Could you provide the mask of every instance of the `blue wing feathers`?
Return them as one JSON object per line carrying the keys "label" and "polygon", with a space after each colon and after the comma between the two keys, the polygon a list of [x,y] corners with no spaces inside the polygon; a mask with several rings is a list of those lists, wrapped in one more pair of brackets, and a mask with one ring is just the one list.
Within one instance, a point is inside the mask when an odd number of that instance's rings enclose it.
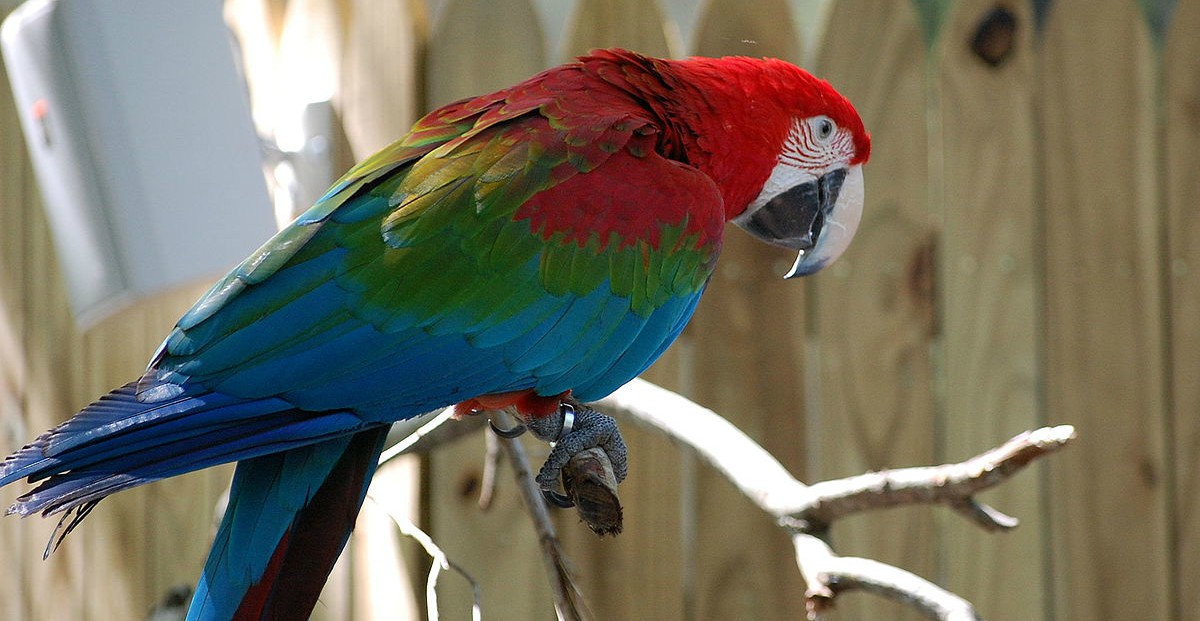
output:
{"label": "blue wing feathers", "polygon": [[390,420],[408,417],[476,396],[481,393],[472,391],[480,385],[461,382],[458,391],[441,393],[433,388],[439,379],[457,373],[465,376],[478,369],[492,369],[491,377],[505,374],[504,369],[495,359],[483,357],[461,336],[434,337],[418,329],[411,340],[429,344],[417,347],[418,356],[406,351],[405,355],[359,369],[326,376],[309,388],[287,392],[288,399],[314,409],[344,402],[350,394],[360,414],[373,420],[384,417]]}
{"label": "blue wing feathers", "polygon": [[515,343],[505,348],[505,356],[509,361],[508,366],[515,374],[524,375],[535,370],[539,370],[564,352],[572,350],[572,345],[584,332],[599,328],[595,324],[595,318],[613,296],[606,286],[602,286],[583,297],[570,296],[565,309],[554,323],[544,322],[544,332],[522,352]]}
{"label": "blue wing feathers", "polygon": [[[320,421],[308,420],[282,425],[260,421],[242,425],[240,436],[227,443],[211,444],[212,440],[198,448],[191,448],[189,443],[178,443],[168,446],[156,446],[141,453],[135,466],[124,463],[84,464],[81,470],[51,475],[38,487],[23,496],[10,508],[10,512],[25,515],[40,512],[46,515],[66,511],[96,502],[113,493],[162,479],[224,463],[243,460],[309,445],[323,440],[345,436],[348,432],[363,427],[361,419],[345,414],[340,422],[324,417]],[[332,422],[341,423],[331,429]]]}
{"label": "blue wing feathers", "polygon": [[[344,314],[344,294],[333,281],[316,288],[300,297],[297,311],[270,313],[261,316],[245,328],[213,340],[197,351],[197,355],[174,367],[177,372],[190,376],[210,376],[220,372],[254,363],[269,356],[273,350],[295,344],[298,339],[297,332],[306,332],[310,326],[323,323],[330,317]],[[257,355],[248,357],[246,352],[252,352]]]}
{"label": "blue wing feathers", "polygon": [[[192,436],[220,430],[229,426],[231,420],[252,421],[254,417],[272,415],[289,406],[276,407],[264,402],[252,401],[226,407],[190,412],[187,417],[157,421],[152,425],[144,425],[120,436],[119,441],[111,441],[95,444],[67,455],[61,450],[46,454],[52,457],[60,457],[61,462],[69,463],[74,470],[107,460],[120,457],[125,453],[140,453],[144,451],[168,450],[171,445]],[[149,461],[151,456],[143,454],[140,458]]]}
{"label": "blue wing feathers", "polygon": [[611,366],[614,357],[607,352],[622,351],[630,346],[641,332],[646,319],[633,313],[627,313],[618,323],[600,347],[586,353],[574,352],[569,355],[577,361],[570,371],[558,377],[543,379],[544,394],[557,394],[554,390],[563,391],[574,388],[577,398],[582,390],[586,394],[590,394],[587,388],[595,377]]}
{"label": "blue wing feathers", "polygon": [[544,329],[548,329],[547,323],[557,317],[568,300],[562,297],[542,295],[526,306],[517,310],[507,317],[469,337],[470,342],[479,349],[487,349],[511,342],[519,335],[526,336],[529,331],[540,326]]}
{"label": "blue wing feathers", "polygon": [[699,292],[693,295],[669,298],[660,308],[655,310],[631,339],[629,344],[615,361],[610,358],[608,369],[592,375],[590,380],[583,384],[574,386],[575,394],[580,400],[589,401],[603,398],[643,371],[675,340],[694,310],[700,296]]}
{"label": "blue wing feathers", "polygon": [[591,316],[566,347],[564,347],[552,358],[539,367],[537,371],[539,377],[550,377],[563,375],[572,369],[585,364],[587,360],[598,357],[605,357],[600,348],[606,347],[609,338],[617,329],[623,319],[631,314],[628,300],[613,296],[609,296],[597,305],[597,311]]}
{"label": "blue wing feathers", "polygon": [[[275,340],[288,335],[288,331],[267,320],[275,316],[276,322],[294,320],[297,313],[311,316],[318,312],[329,313],[330,302],[345,300],[344,292],[339,296],[334,295],[336,287],[331,280],[339,266],[341,257],[346,251],[330,251],[327,255],[281,270],[277,275],[280,281],[273,281],[268,285],[249,286],[224,307],[220,321],[204,321],[185,331],[176,330],[168,344],[168,354],[193,356],[232,336],[236,336],[234,347],[243,338],[250,338],[269,329],[276,331]],[[288,291],[291,298],[282,298],[276,293],[281,290]],[[247,325],[242,329],[232,333],[230,326]],[[220,356],[215,356],[214,365],[219,365]],[[311,302],[315,308],[307,308]]]}

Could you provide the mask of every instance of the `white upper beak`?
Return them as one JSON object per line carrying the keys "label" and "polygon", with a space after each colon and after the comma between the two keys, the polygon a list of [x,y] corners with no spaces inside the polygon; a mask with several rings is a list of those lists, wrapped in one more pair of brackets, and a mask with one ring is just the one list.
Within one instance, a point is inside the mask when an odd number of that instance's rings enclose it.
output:
{"label": "white upper beak", "polygon": [[[864,196],[862,168],[858,164],[829,170],[820,176],[787,174],[778,167],[767,184],[762,195],[742,214],[732,220],[749,233],[769,243],[797,250],[799,255],[785,279],[815,273],[838,258],[846,250],[861,221]],[[790,177],[791,186],[776,175]]]}

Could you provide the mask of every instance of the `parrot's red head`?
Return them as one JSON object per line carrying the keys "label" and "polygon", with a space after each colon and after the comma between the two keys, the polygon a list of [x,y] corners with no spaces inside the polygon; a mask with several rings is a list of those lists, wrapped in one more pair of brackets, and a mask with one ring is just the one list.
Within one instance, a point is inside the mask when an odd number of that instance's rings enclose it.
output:
{"label": "parrot's red head", "polygon": [[688,161],[710,175],[722,190],[727,218],[751,234],[767,242],[798,251],[799,255],[787,278],[814,273],[837,258],[846,249],[860,222],[863,203],[863,165],[870,156],[870,138],[852,104],[824,81],[791,64],[780,60],[727,57],[661,61],[658,70],[676,81],[671,98],[681,105],[671,112],[686,123],[684,146]]}

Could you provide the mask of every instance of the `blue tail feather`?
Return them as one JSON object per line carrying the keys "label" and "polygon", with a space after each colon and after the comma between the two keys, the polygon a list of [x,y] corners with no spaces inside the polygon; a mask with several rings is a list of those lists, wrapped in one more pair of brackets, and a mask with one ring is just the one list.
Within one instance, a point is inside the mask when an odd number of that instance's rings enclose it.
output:
{"label": "blue tail feather", "polygon": [[0,463],[0,486],[27,476],[30,481],[42,481],[38,487],[20,497],[8,512],[26,515],[39,512],[49,514],[75,509],[80,511],[110,494],[145,483],[226,462],[235,461],[349,434],[365,426],[362,420],[346,411],[312,412],[297,410],[281,398],[242,399],[211,392],[187,394],[161,402],[143,403],[137,399],[137,382],[119,388]]}
{"label": "blue tail feather", "polygon": [[328,574],[346,542],[374,472],[389,427],[380,425],[360,432],[239,462],[235,475],[227,509],[189,609],[188,621],[225,621],[308,618]]}

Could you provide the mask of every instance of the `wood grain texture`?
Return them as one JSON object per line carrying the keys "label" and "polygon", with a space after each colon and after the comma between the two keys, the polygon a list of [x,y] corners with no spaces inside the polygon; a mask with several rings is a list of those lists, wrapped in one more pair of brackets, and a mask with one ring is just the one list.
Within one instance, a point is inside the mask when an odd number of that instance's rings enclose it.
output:
{"label": "wood grain texture", "polygon": [[[806,477],[805,365],[806,282],[781,279],[795,257],[791,252],[766,246],[732,225],[728,227],[718,269],[685,334],[690,349],[691,387],[683,394],[722,414],[775,455],[795,476]],[[785,534],[712,469],[701,468],[696,471],[696,619],[793,619],[804,615],[804,588]],[[703,11],[693,53],[706,56],[742,54],[796,59],[801,42],[793,30],[789,7],[782,3],[767,3],[763,12],[736,11],[730,3],[712,2]]]}
{"label": "wood grain texture", "polygon": [[[107,499],[78,530],[81,542],[67,542],[64,547],[80,543],[86,546],[89,565],[111,571],[110,576],[102,576],[98,570],[87,574],[86,609],[97,618],[134,618],[145,611],[159,596],[151,588],[150,566],[155,562],[149,557],[155,543],[152,533],[158,525],[147,520],[152,510],[147,501],[153,495],[147,485]],[[64,405],[60,411],[64,418],[100,395],[137,377],[157,344],[148,342],[141,324],[147,317],[147,308],[139,304],[122,310],[104,319],[85,334],[73,337],[73,346],[82,356],[78,379],[69,393],[72,403]],[[72,326],[65,322],[58,337],[72,337]],[[172,492],[188,494],[185,488],[172,487]]]}
{"label": "wood grain texture", "polygon": [[[25,412],[28,429],[38,433],[62,421],[73,411],[79,400],[74,386],[79,370],[79,339],[73,327],[61,273],[58,268],[49,229],[31,178],[27,179],[19,210],[24,210],[22,240],[25,257],[20,297],[24,302],[26,367]],[[25,558],[36,560],[26,583],[31,618],[85,618],[91,611],[76,593],[84,586],[84,565],[92,560],[88,540],[73,541],[52,564],[39,562],[53,525],[53,520],[27,520],[31,535],[25,541]],[[29,170],[27,162],[21,166]]]}
{"label": "wood grain texture", "polygon": [[[1165,434],[1163,299],[1155,105],[1155,65],[1148,33],[1134,2],[1063,1],[1053,4],[1040,46],[1041,181],[1045,234],[1045,354],[1046,410],[1053,421],[1076,425],[1082,441],[1050,464],[1050,534],[1053,547],[1053,605],[1056,619],[1170,618],[1168,515],[1169,477]],[[1137,576],[1139,589],[1121,588],[1130,576]]]}
{"label": "wood grain texture", "polygon": [[[873,138],[872,160],[864,167],[867,203],[857,237],[843,259],[815,278],[813,313],[810,321],[817,380],[810,455],[812,475],[827,478],[898,466],[933,463],[937,455],[938,407],[935,394],[933,349],[940,330],[936,315],[936,257],[941,217],[932,193],[927,129],[929,69],[922,32],[910,2],[881,4],[868,0],[838,2],[834,7],[816,65],[818,73],[854,102]],[[832,540],[839,553],[870,556],[934,579],[938,552],[934,515],[929,508],[910,508],[859,517],[836,526]],[[914,613],[890,603],[862,596],[839,601],[835,618],[917,618]]]}
{"label": "wood grain texture", "polygon": [[1180,620],[1193,618],[1200,609],[1200,590],[1190,587],[1200,582],[1200,416],[1200,330],[1200,175],[1196,175],[1200,154],[1200,37],[1200,2],[1180,2],[1166,40],[1163,59],[1164,161],[1163,168],[1167,225],[1166,230],[1169,294],[1171,413],[1173,417],[1169,432],[1173,440],[1175,486],[1172,513],[1174,524],[1173,545],[1177,564],[1175,613]]}
{"label": "wood grain texture", "polygon": [[[21,326],[11,319],[11,310],[6,295],[11,291],[0,284],[0,426],[0,451],[7,453],[19,448],[26,437],[22,403],[23,349],[19,332]],[[22,571],[8,571],[0,576],[0,615],[9,619],[23,619],[23,590],[21,578]],[[8,559],[11,568],[24,568],[27,564],[23,539],[23,529],[13,520],[7,520],[0,524],[0,558]],[[17,490],[5,490],[0,496],[0,505],[7,506],[16,499]],[[0,258],[0,273],[4,273],[10,264],[7,259]],[[0,189],[0,196],[4,195],[4,189]]]}
{"label": "wood grain texture", "polygon": [[710,0],[703,9],[694,39],[694,47],[697,54],[710,56],[737,55],[755,57],[769,56],[796,63],[800,62],[801,51],[804,47],[803,42],[793,27],[792,8],[786,0],[762,0],[756,3],[756,11],[744,10],[745,3],[738,0]]}
{"label": "wood grain texture", "polygon": [[579,0],[569,21],[561,60],[566,61],[597,48],[622,47],[653,56],[665,57],[676,56],[681,52],[679,42],[669,40],[662,14],[656,2],[649,2],[642,0]]}
{"label": "wood grain texture", "polygon": [[[498,473],[499,493],[488,511],[481,511],[477,504],[483,468],[484,439],[481,433],[433,452],[429,459],[430,480],[427,503],[431,511],[427,531],[450,558],[472,574],[481,587],[484,615],[496,621],[526,619],[554,619],[554,610],[535,532],[512,479],[512,470],[506,466]],[[455,575],[444,575],[437,588],[442,619],[470,619],[471,591],[466,582]],[[546,453],[542,451],[530,454],[531,463],[540,464]]]}
{"label": "wood grain texture", "polygon": [[[938,82],[943,227],[939,254],[937,300],[942,315],[940,373],[945,402],[938,461],[959,460],[1042,422],[1039,382],[1039,262],[1035,190],[1035,140],[1032,98],[1034,87],[1033,20],[1025,3],[1003,4],[1017,24],[1011,50],[994,67],[974,52],[971,46],[982,23],[996,19],[994,1],[954,2],[935,52],[940,56]],[[1047,542],[1042,479],[1033,471],[985,496],[987,501],[1022,519],[1018,531],[991,536],[951,512],[939,513],[939,531],[944,544],[940,578],[945,586],[972,601],[985,619],[1042,619],[1048,602],[1043,547]]]}
{"label": "wood grain texture", "polygon": [[[27,363],[25,332],[27,328],[23,281],[26,266],[24,224],[26,209],[20,207],[29,197],[30,170],[14,104],[8,88],[0,96],[0,185],[0,422],[3,426],[0,441],[5,454],[18,449],[27,441],[30,431],[26,417]],[[0,573],[0,614],[9,619],[27,619],[30,603],[26,576],[33,563],[26,541],[34,534],[34,529],[18,520],[0,520],[0,558],[9,559],[10,566],[21,570]],[[16,488],[0,489],[0,504],[6,507],[20,494]],[[6,15],[18,3],[7,0],[0,2],[0,15]],[[0,80],[7,84],[5,68],[0,64]]]}
{"label": "wood grain texture", "polygon": [[[335,97],[338,104],[342,128],[353,150],[353,162],[360,160],[404,135],[418,115],[421,103],[419,51],[425,27],[422,15],[413,13],[407,2],[380,2],[369,0],[354,0],[348,3],[337,0],[324,0],[323,20],[330,22],[319,29],[326,33],[327,43],[334,51],[341,47],[341,63],[336,71],[340,77]],[[338,39],[341,31],[332,25],[338,24],[345,28],[344,38]]]}
{"label": "wood grain texture", "polygon": [[542,45],[543,37],[536,13],[528,0],[450,0],[432,31],[427,50],[425,75],[425,109],[432,109],[461,98],[490,92],[517,82],[548,66]]}

